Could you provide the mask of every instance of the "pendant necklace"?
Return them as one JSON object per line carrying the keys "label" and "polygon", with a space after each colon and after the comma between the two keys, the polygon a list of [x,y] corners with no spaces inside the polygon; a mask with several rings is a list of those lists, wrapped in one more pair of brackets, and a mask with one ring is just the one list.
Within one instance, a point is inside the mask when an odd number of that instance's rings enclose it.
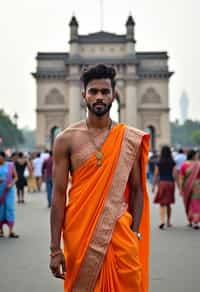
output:
{"label": "pendant necklace", "polygon": [[88,130],[89,136],[90,139],[94,146],[95,146],[96,150],[95,156],[97,160],[97,165],[99,168],[102,164],[103,154],[101,148],[104,143],[106,140],[109,134],[112,127],[112,120],[111,118],[108,126],[108,132],[102,144],[99,146],[96,145],[94,138],[91,133],[90,134],[87,118],[86,120],[86,125]]}

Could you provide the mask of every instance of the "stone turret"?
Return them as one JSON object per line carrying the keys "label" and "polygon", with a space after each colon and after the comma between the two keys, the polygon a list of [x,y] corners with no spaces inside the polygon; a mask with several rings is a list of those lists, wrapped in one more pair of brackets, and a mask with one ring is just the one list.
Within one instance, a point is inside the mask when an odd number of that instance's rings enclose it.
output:
{"label": "stone turret", "polygon": [[71,20],[69,24],[70,28],[70,42],[73,42],[78,40],[78,25],[79,27],[77,20],[75,16],[72,16]]}
{"label": "stone turret", "polygon": [[79,55],[79,46],[78,42],[79,38],[78,31],[78,22],[75,16],[72,16],[71,20],[69,24],[70,28],[70,42],[69,40],[70,46],[70,54],[73,55]]}
{"label": "stone turret", "polygon": [[132,55],[135,54],[135,42],[136,44],[135,37],[135,22],[132,16],[133,15],[129,15],[129,16],[126,22],[126,34],[127,46],[127,50],[126,50],[128,55]]}

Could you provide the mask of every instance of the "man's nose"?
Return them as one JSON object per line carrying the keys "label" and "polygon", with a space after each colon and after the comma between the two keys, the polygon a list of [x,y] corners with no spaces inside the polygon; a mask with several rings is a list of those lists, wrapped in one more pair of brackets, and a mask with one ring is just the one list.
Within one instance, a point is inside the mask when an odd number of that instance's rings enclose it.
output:
{"label": "man's nose", "polygon": [[104,98],[104,97],[101,91],[99,90],[96,95],[96,100],[98,101],[99,100],[103,100]]}

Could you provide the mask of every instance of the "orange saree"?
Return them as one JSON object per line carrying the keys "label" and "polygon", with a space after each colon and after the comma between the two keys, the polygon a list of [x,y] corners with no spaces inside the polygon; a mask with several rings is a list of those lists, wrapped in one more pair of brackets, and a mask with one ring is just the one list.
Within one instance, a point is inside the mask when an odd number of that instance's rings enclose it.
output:
{"label": "orange saree", "polygon": [[[148,292],[148,268],[149,246],[149,209],[148,196],[146,190],[146,171],[145,167],[147,162],[148,146],[149,135],[134,129],[129,128],[122,124],[119,124],[111,129],[110,133],[102,148],[103,154],[103,164],[99,167],[97,166],[95,154],[85,160],[81,166],[73,173],[72,180],[72,186],[69,192],[69,198],[63,230],[64,249],[67,267],[67,274],[64,286],[65,292],[111,292],[126,292],[130,291],[135,292]],[[129,186],[128,182],[129,176],[139,148],[141,152],[142,185],[144,197],[144,204],[142,218],[140,226],[140,231],[143,237],[140,243],[135,234],[130,227],[132,223],[132,217],[128,211],[128,206]]]}

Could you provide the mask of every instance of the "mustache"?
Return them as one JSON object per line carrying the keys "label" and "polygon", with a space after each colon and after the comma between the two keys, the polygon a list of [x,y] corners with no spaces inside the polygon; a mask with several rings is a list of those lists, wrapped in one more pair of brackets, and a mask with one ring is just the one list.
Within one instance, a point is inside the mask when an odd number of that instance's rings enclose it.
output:
{"label": "mustache", "polygon": [[97,102],[92,105],[94,106],[101,105],[106,106],[106,104],[102,102]]}

